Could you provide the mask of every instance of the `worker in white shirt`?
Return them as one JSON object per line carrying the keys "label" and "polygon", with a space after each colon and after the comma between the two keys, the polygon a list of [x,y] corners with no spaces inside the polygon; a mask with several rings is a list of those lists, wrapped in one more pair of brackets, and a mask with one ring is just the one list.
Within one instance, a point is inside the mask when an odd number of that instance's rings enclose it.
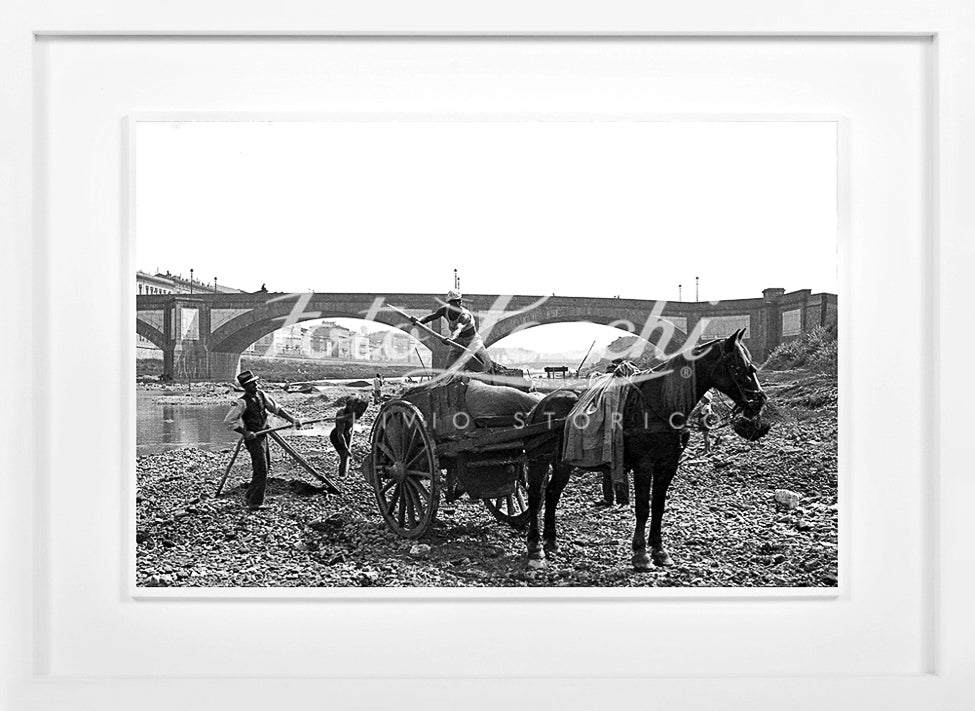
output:
{"label": "worker in white shirt", "polygon": [[248,370],[241,372],[236,378],[244,390],[244,395],[234,402],[224,421],[228,428],[242,435],[252,461],[252,479],[246,493],[246,502],[249,509],[254,510],[261,508],[264,502],[266,483],[269,465],[269,452],[266,434],[255,434],[267,429],[268,414],[275,414],[289,421],[298,429],[302,426],[302,421],[278,405],[272,397],[258,388],[258,376]]}

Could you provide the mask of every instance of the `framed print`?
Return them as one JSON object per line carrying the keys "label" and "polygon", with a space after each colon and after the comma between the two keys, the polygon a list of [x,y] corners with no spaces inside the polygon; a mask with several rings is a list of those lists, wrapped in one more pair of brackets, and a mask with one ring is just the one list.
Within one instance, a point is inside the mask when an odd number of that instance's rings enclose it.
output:
{"label": "framed print", "polygon": [[[173,8],[163,16],[94,1],[81,13],[63,3],[4,9],[4,153],[0,174],[11,302],[3,364],[11,384],[5,465],[4,699],[11,708],[251,707],[322,702],[357,709],[418,702],[431,707],[648,702],[687,708],[741,707],[966,708],[973,703],[971,625],[962,597],[970,584],[963,400],[948,378],[965,370],[970,208],[971,20],[952,4],[829,3],[813,16],[761,6],[680,9],[620,4],[612,16],[572,4],[546,12],[501,6],[485,17],[422,3],[386,8]],[[557,475],[572,448],[545,449],[532,413],[547,391],[586,394],[667,363],[707,383],[667,391],[702,423],[711,414],[726,428],[691,430],[664,510],[662,534],[641,550],[633,521],[651,500],[644,457],[663,467],[663,452],[585,464],[566,484],[555,518],[519,531],[518,495]],[[654,335],[654,327],[692,342],[683,356],[732,355],[702,371]],[[626,322],[635,340],[551,330]],[[498,411],[495,387],[529,407]],[[450,371],[464,356],[496,367]],[[571,410],[551,409],[561,439]],[[694,399],[714,387],[712,413]]]}
{"label": "framed print", "polygon": [[[461,595],[472,591],[645,595],[648,588],[697,588],[719,594],[829,592],[838,589],[837,372],[837,253],[840,122],[835,120],[645,120],[615,115],[567,121],[553,117],[305,117],[297,122],[270,116],[156,116],[134,116],[129,125],[131,223],[137,265],[185,254],[197,267],[186,273],[136,268],[136,440],[134,594],[144,596],[300,589],[306,594],[363,588]],[[674,536],[685,563],[676,567],[662,535],[665,477],[671,477],[689,528]],[[295,249],[308,253],[306,274],[247,225],[275,223],[283,214]],[[807,258],[768,269],[760,257],[777,251],[782,229],[791,229]],[[689,268],[696,276],[670,285],[674,299],[643,299],[647,287]],[[253,438],[234,414],[252,397],[274,410],[255,413]],[[683,479],[640,458],[642,451],[669,452]],[[538,248],[511,253],[503,245],[542,230]],[[811,289],[759,288],[769,271]],[[288,566],[260,559],[270,530]],[[331,286],[300,292],[277,286],[324,279]],[[421,291],[439,272],[449,286],[442,295]],[[237,224],[231,215],[247,193],[253,206]],[[221,266],[232,269],[221,281],[196,278]],[[377,203],[390,205],[380,222],[367,216]],[[705,203],[716,208],[695,222],[691,209]],[[612,249],[596,249],[606,230],[615,232]],[[233,251],[251,254],[236,266],[223,263]],[[184,174],[188,165],[199,182],[163,177]],[[291,195],[305,190],[308,216]],[[750,282],[757,297],[736,300]],[[252,281],[252,291],[227,285]],[[759,521],[766,533],[747,533]]]}

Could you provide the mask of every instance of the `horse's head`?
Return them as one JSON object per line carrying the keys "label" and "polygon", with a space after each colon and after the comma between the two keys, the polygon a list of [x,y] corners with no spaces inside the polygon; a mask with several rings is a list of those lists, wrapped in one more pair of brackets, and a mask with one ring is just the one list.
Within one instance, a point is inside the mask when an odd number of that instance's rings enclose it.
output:
{"label": "horse's head", "polygon": [[745,419],[749,424],[736,425],[734,430],[748,439],[757,439],[767,433],[769,426],[758,422],[761,412],[767,401],[767,397],[757,377],[757,370],[747,349],[741,341],[745,329],[740,329],[726,339],[710,344],[713,352],[709,354],[712,365],[710,369],[710,385],[731,398],[741,410]]}

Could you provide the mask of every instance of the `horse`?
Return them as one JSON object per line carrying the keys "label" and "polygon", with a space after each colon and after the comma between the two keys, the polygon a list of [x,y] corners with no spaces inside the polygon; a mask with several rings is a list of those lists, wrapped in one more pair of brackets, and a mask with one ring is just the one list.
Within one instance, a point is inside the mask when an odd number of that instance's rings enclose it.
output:
{"label": "horse", "polygon": [[[712,387],[734,400],[737,420],[733,429],[746,439],[756,440],[768,432],[770,425],[759,418],[768,399],[757,378],[757,370],[747,349],[741,341],[744,333],[742,329],[725,339],[713,340],[679,352],[648,371],[638,371],[627,379],[622,395],[623,467],[634,475],[636,521],[632,543],[632,565],[636,571],[649,571],[651,558],[655,566],[671,566],[674,562],[663,546],[661,530],[667,490],[677,470],[680,457],[688,441],[687,418],[694,406]],[[544,445],[528,452],[528,484],[529,522],[527,536],[528,564],[530,568],[544,568],[546,555],[559,552],[556,537],[556,507],[574,466],[563,461],[564,427],[548,437]],[[529,425],[566,419],[580,398],[580,392],[562,389],[549,394],[528,414]],[[545,504],[543,536],[544,544],[540,544],[538,517],[541,506],[543,483],[550,472],[550,477],[544,491]],[[649,539],[651,556],[647,556],[646,522],[652,511]],[[606,464],[588,470],[609,471]],[[609,426],[621,426],[617,420]]]}

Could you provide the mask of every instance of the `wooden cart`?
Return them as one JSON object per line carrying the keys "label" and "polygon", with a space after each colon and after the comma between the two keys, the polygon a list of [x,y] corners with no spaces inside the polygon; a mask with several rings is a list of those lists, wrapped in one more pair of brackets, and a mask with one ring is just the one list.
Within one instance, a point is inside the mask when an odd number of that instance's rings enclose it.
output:
{"label": "wooden cart", "polygon": [[466,493],[471,499],[481,499],[497,519],[516,527],[525,526],[528,520],[526,469],[526,447],[533,449],[556,437],[563,423],[555,420],[528,426],[516,415],[475,417],[466,404],[467,378],[458,378],[445,383],[416,389],[385,403],[377,415],[370,436],[371,450],[362,467],[363,475],[374,490],[380,512],[391,530],[405,538],[418,538],[435,520],[442,490],[447,503]]}

